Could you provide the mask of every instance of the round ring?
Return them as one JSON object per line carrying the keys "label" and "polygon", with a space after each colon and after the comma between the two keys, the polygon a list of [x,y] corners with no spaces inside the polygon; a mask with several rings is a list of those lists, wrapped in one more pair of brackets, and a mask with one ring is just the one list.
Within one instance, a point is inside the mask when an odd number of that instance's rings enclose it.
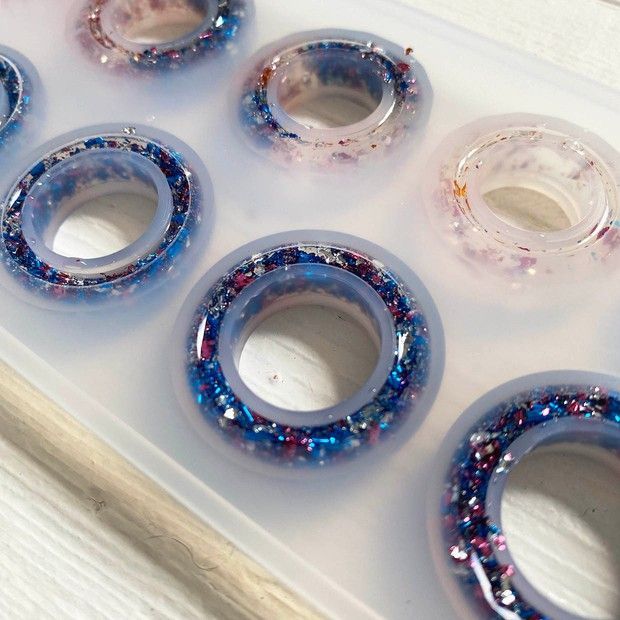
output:
{"label": "round ring", "polygon": [[[463,127],[447,138],[437,151],[426,195],[429,208],[443,235],[448,234],[460,253],[474,267],[493,271],[519,285],[527,280],[589,268],[598,263],[609,263],[620,240],[617,225],[619,207],[620,155],[599,137],[567,122],[552,118],[526,114],[518,114],[485,118]],[[487,201],[490,192],[505,188],[532,191],[554,201],[562,210],[567,220],[567,227],[561,230],[525,229],[494,212]]]}
{"label": "round ring", "polygon": [[[88,297],[131,292],[161,271],[168,272],[175,257],[190,241],[190,236],[199,220],[201,189],[192,167],[198,160],[186,146],[166,134],[155,137],[152,131],[130,125],[87,128],[60,138],[43,148],[44,155],[17,179],[3,201],[2,222],[2,238],[5,261],[10,272],[29,288],[40,289],[55,297]],[[97,258],[68,257],[53,252],[50,241],[51,231],[85,201],[119,191],[147,197],[158,204],[150,226],[137,240],[118,252]]]}
{"label": "round ring", "polygon": [[[579,618],[558,607],[531,584],[515,564],[503,533],[500,515],[501,499],[508,472],[528,453],[540,446],[561,441],[591,442],[620,453],[620,392],[606,388],[609,379],[592,375],[576,377],[576,373],[564,373],[570,383],[556,383],[559,373],[555,373],[550,384],[546,375],[534,375],[493,391],[503,395],[500,403],[496,393],[488,395],[472,406],[471,413],[485,412],[463,437],[463,422],[456,424],[450,435],[460,435],[458,447],[452,457],[442,505],[445,540],[452,572],[460,580],[467,598],[476,608],[478,618],[481,608],[505,618],[553,618],[575,620]],[[537,385],[542,387],[522,389],[524,385]],[[580,381],[572,384],[570,374]],[[517,391],[505,398],[516,387]]]}
{"label": "round ring", "polygon": [[[176,68],[186,62],[229,46],[252,7],[250,0],[139,0],[90,0],[80,14],[78,25],[78,37],[83,45],[99,64],[112,67],[127,65],[143,68]],[[169,41],[150,43],[132,39],[128,31],[135,22],[150,19],[155,15],[182,8],[199,16],[199,23],[189,32]]]}
{"label": "round ring", "polygon": [[15,52],[6,48],[0,47],[0,149],[23,124],[25,116],[31,104],[32,88],[30,80],[23,66],[29,67],[29,63],[22,61]]}
{"label": "round ring", "polygon": [[[408,51],[370,34],[335,30],[320,30],[297,34],[263,48],[253,58],[241,86],[239,115],[241,124],[257,149],[271,151],[283,162],[308,161],[322,168],[340,162],[356,162],[373,153],[386,150],[401,141],[409,130],[421,127],[427,119],[432,99],[431,87],[423,68]],[[353,119],[348,112],[345,120],[321,127],[289,110],[305,95],[318,99],[334,96],[348,99],[356,108]]]}
{"label": "round ring", "polygon": [[[414,275],[403,280],[377,259],[377,254],[351,249],[351,245],[369,247],[362,240],[314,231],[281,234],[250,244],[223,260],[223,266],[216,266],[196,288],[180,321],[192,326],[184,334],[185,391],[204,418],[240,448],[255,455],[291,465],[322,464],[352,453],[362,446],[374,444],[380,436],[395,431],[418,403],[424,391],[427,397],[430,376],[434,385],[438,380],[442,348],[440,330],[436,322],[429,326],[430,301],[426,299],[423,308],[418,298],[426,294]],[[245,385],[238,371],[238,361],[243,347],[254,326],[278,307],[307,302],[309,298],[320,299],[320,303],[351,311],[376,339],[379,355],[375,369],[363,387],[349,398],[333,407],[302,413],[279,408],[264,401]],[[415,412],[422,417],[421,405]]]}

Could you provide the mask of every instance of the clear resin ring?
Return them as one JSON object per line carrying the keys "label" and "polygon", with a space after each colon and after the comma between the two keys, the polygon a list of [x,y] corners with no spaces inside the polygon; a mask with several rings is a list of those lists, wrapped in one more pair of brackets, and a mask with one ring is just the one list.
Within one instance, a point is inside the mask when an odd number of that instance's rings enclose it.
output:
{"label": "clear resin ring", "polygon": [[[431,300],[419,280],[395,258],[368,242],[348,236],[316,231],[295,231],[262,239],[239,249],[211,270],[190,296],[179,322],[183,327],[183,400],[216,432],[247,452],[286,465],[323,464],[353,452],[398,429],[407,417],[422,418],[439,381],[443,360],[443,347],[441,329]],[[333,307],[351,314],[375,342],[378,350],[377,363],[365,384],[348,398],[334,406],[314,411],[287,410],[264,401],[245,384],[239,373],[239,359],[243,347],[254,327],[268,316],[284,308],[311,303]]]}
{"label": "clear resin ring", "polygon": [[544,445],[559,442],[572,442],[598,445],[620,455],[620,396],[618,379],[592,373],[554,372],[528,376],[501,386],[475,403],[453,427],[441,449],[439,474],[443,476],[443,500],[435,496],[431,507],[435,525],[441,519],[443,530],[441,547],[443,554],[438,563],[441,573],[448,572],[462,586],[452,598],[463,613],[467,609],[476,618],[488,617],[569,620],[577,620],[579,616],[559,607],[527,579],[514,560],[502,528],[501,501],[508,474],[527,454]]}
{"label": "clear resin ring", "polygon": [[28,61],[12,50],[0,46],[0,150],[5,145],[24,123],[31,104],[33,82],[36,78],[34,71]]}
{"label": "clear resin ring", "polygon": [[407,132],[424,124],[429,113],[432,97],[431,86],[423,69],[408,50],[370,34],[337,30],[319,30],[294,35],[265,47],[254,56],[240,86],[240,121],[256,148],[273,154],[283,161],[309,161],[324,167],[339,162],[356,162],[371,154],[383,151],[401,141]]}
{"label": "clear resin ring", "polygon": [[81,13],[78,24],[78,35],[81,42],[98,63],[107,66],[129,65],[147,68],[174,68],[190,60],[228,46],[251,9],[251,0],[90,0]]}
{"label": "clear resin ring", "polygon": [[596,263],[610,263],[620,241],[617,225],[619,206],[620,154],[598,136],[562,120],[529,114],[516,114],[481,119],[454,132],[438,149],[431,167],[430,182],[426,192],[429,208],[443,235],[455,244],[460,255],[485,272],[494,271],[518,284],[525,280],[589,269]]}
{"label": "clear resin ring", "polygon": [[[175,256],[190,244],[190,237],[200,220],[200,203],[206,184],[205,173],[195,174],[201,162],[188,147],[168,134],[134,126],[110,125],[86,128],[58,138],[41,149],[42,154],[15,182],[2,202],[2,247],[7,270],[28,288],[59,298],[89,298],[130,293],[138,286],[144,287],[158,272],[170,273]],[[109,199],[114,202],[120,196],[129,197],[132,204],[143,199],[155,204],[154,215],[144,233],[126,247],[114,253],[95,257],[65,256],[54,251],[52,241],[61,224],[73,212],[92,201]]]}

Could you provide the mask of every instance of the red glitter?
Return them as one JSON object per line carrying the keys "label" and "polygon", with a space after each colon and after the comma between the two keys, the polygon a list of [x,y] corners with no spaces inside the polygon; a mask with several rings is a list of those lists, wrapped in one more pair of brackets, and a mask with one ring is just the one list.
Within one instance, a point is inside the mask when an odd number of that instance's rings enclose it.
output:
{"label": "red glitter", "polygon": [[478,552],[485,557],[489,557],[493,552],[492,548],[489,542],[484,538],[480,536],[475,536],[477,537],[472,538],[471,542]]}
{"label": "red glitter", "polygon": [[253,282],[253,278],[241,272],[234,275],[233,282],[236,290],[240,290],[252,282]]}
{"label": "red glitter", "polygon": [[600,239],[609,231],[610,227],[608,226],[604,228],[597,234],[597,240]]}
{"label": "red glitter", "polygon": [[200,354],[202,359],[208,359],[211,357],[213,349],[215,342],[214,340],[209,340],[203,339],[201,346],[201,350]]}
{"label": "red glitter", "polygon": [[379,437],[381,431],[379,425],[375,424],[369,428],[369,443],[372,444],[376,443],[378,441]]}

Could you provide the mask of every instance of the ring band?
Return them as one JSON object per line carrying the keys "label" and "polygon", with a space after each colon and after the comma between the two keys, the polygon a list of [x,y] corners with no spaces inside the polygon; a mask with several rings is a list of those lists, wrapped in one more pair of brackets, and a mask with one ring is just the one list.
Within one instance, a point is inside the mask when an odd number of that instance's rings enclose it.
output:
{"label": "ring band", "polygon": [[[297,34],[265,47],[254,56],[241,87],[239,116],[241,124],[257,150],[272,152],[279,160],[287,163],[305,161],[321,167],[328,167],[338,163],[355,162],[393,147],[411,130],[424,126],[433,97],[430,84],[422,67],[409,52],[391,43],[365,33],[331,30],[321,30]],[[333,93],[347,93],[364,112],[351,123],[347,120],[334,126],[319,128],[287,111],[291,104],[307,93],[320,99],[321,89]]]}
{"label": "ring band", "polygon": [[[374,256],[350,248],[359,240],[330,242],[319,233],[309,232],[307,237],[301,233],[285,233],[275,238],[260,240],[241,250],[247,256],[222,273],[215,267],[196,288],[185,312],[192,326],[185,336],[185,378],[190,400],[208,422],[245,451],[291,465],[312,463],[321,465],[355,451],[362,446],[374,444],[380,436],[394,430],[417,404],[432,375],[435,381],[441,357],[440,337],[436,323],[430,329],[427,318],[428,301],[423,309],[418,301],[419,284],[401,279]],[[238,357],[252,328],[274,305],[296,297],[306,299],[320,295],[321,303],[350,309],[377,335],[379,358],[374,371],[364,386],[353,396],[331,408],[303,413],[278,408],[262,400],[245,385],[238,372]],[[322,236],[323,241],[301,241]]]}
{"label": "ring band", "polygon": [[[2,237],[5,260],[10,272],[21,280],[26,286],[56,297],[79,296],[88,298],[130,291],[160,271],[168,271],[175,257],[189,241],[189,236],[199,219],[200,191],[197,178],[180,152],[184,145],[180,144],[178,150],[166,146],[172,136],[146,137],[154,134],[152,128],[140,133],[136,127],[109,126],[82,130],[57,140],[43,149],[46,154],[18,178],[4,200],[2,216]],[[157,202],[155,216],[144,234],[133,243],[116,253],[96,258],[67,257],[54,252],[49,242],[50,230],[79,206],[81,195],[92,196],[111,187],[118,191],[119,184],[130,193],[147,195]]]}
{"label": "ring band", "polygon": [[[539,385],[518,391],[508,398],[493,406],[494,395],[488,395],[471,407],[471,413],[483,413],[460,441],[451,461],[441,511],[452,573],[459,579],[467,597],[481,611],[480,605],[502,617],[534,618],[551,617],[573,619],[572,614],[560,609],[529,582],[514,562],[501,525],[501,498],[508,473],[526,454],[543,445],[563,441],[594,443],[616,452],[620,451],[620,393],[605,387],[610,378],[578,376],[578,382],[556,383],[559,373],[554,373],[553,383],[545,383],[546,375],[535,375],[520,380],[520,384]],[[462,434],[463,423],[456,425],[450,435]],[[510,385],[497,388],[498,393],[506,394],[512,389]]]}
{"label": "ring band", "polygon": [[24,65],[30,66],[25,60],[18,59],[17,55],[11,50],[0,47],[0,150],[20,128],[31,105],[32,89],[31,77],[27,75]]}
{"label": "ring band", "polygon": [[[620,241],[617,224],[620,201],[620,154],[596,135],[559,119],[529,114],[516,114],[484,118],[461,128],[448,137],[438,149],[431,165],[430,183],[426,191],[429,211],[443,237],[453,240],[458,252],[475,269],[489,270],[519,286],[528,280],[552,277],[556,278],[585,269],[590,270],[597,264],[609,264]],[[563,211],[568,221],[566,229],[525,229],[493,211],[487,201],[491,191],[525,189],[551,200]]]}
{"label": "ring band", "polygon": [[241,25],[247,17],[252,5],[248,0],[220,0],[216,2],[185,1],[180,4],[195,5],[197,11],[204,5],[204,15],[199,25],[189,33],[174,40],[153,44],[136,42],[123,35],[123,31],[135,20],[140,20],[167,9],[166,3],[156,2],[115,2],[111,0],[91,0],[82,12],[78,26],[78,36],[83,45],[99,64],[107,66],[132,66],[144,68],[175,68],[189,61],[227,47],[236,36]]}

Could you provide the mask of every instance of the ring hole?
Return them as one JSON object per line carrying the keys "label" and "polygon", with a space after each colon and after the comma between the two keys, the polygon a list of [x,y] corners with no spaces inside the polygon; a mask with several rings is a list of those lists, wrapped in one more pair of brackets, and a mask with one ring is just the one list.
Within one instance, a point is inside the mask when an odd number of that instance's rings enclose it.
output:
{"label": "ring hole", "polygon": [[145,233],[153,219],[157,206],[157,194],[145,186],[144,192],[136,193],[134,187],[125,191],[119,188],[118,192],[92,197],[86,195],[82,197],[83,201],[78,204],[50,235],[51,239],[51,249],[56,253],[66,257],[97,258],[113,254],[131,245]]}
{"label": "ring hole", "polygon": [[395,346],[394,326],[391,314],[378,294],[360,278],[340,268],[322,264],[295,264],[264,274],[245,288],[228,307],[219,335],[218,354],[222,370],[235,394],[251,409],[270,419],[287,424],[326,424],[355,412],[373,399],[385,382],[393,361]]}
{"label": "ring hole", "polygon": [[598,158],[580,143],[554,131],[537,129],[508,129],[481,139],[459,163],[455,181],[460,190],[460,200],[468,203],[463,206],[488,232],[501,235],[501,239],[531,250],[565,249],[579,245],[606,225],[610,210],[614,208],[610,194],[607,173],[597,162]]}
{"label": "ring hole", "polygon": [[573,223],[560,204],[549,196],[541,192],[524,187],[513,186],[495,189],[483,194],[483,198],[493,213],[503,221],[515,227],[525,230],[536,232],[550,232],[568,229]]}
{"label": "ring hole", "polygon": [[106,5],[102,15],[102,22],[104,29],[112,39],[120,38],[124,46],[133,49],[142,49],[146,46],[159,46],[181,42],[209,28],[216,14],[217,4],[216,0],[159,0],[156,4],[149,0],[113,0]]}
{"label": "ring hole", "polygon": [[22,214],[22,224],[25,237],[40,259],[61,270],[85,275],[92,270],[97,273],[132,262],[139,256],[147,253],[159,242],[168,223],[171,195],[166,179],[155,164],[139,154],[111,149],[99,149],[79,153],[55,165],[40,177],[26,198]]}
{"label": "ring hole", "polygon": [[331,307],[324,305],[299,305],[277,311],[258,324],[248,338],[241,352],[239,363],[239,374],[248,387],[266,402],[285,409],[300,411],[323,409],[336,405],[350,397],[361,388],[369,378],[378,361],[377,333],[369,333],[356,317],[340,308]]}
{"label": "ring hole", "polygon": [[620,593],[617,586],[620,581],[620,531],[617,524],[620,511],[620,461],[613,451],[593,445],[562,442],[540,447],[523,457],[510,471],[501,500],[502,528],[514,561],[527,580],[557,606],[573,614],[587,618],[617,618],[620,614]]}
{"label": "ring hole", "polygon": [[285,65],[279,67],[271,83],[275,82],[275,96],[279,107],[296,122],[313,129],[323,129],[336,128],[354,125],[366,119],[376,111],[383,99],[385,83],[378,64],[370,60],[362,58],[359,50],[333,49],[313,49],[296,56]]}

